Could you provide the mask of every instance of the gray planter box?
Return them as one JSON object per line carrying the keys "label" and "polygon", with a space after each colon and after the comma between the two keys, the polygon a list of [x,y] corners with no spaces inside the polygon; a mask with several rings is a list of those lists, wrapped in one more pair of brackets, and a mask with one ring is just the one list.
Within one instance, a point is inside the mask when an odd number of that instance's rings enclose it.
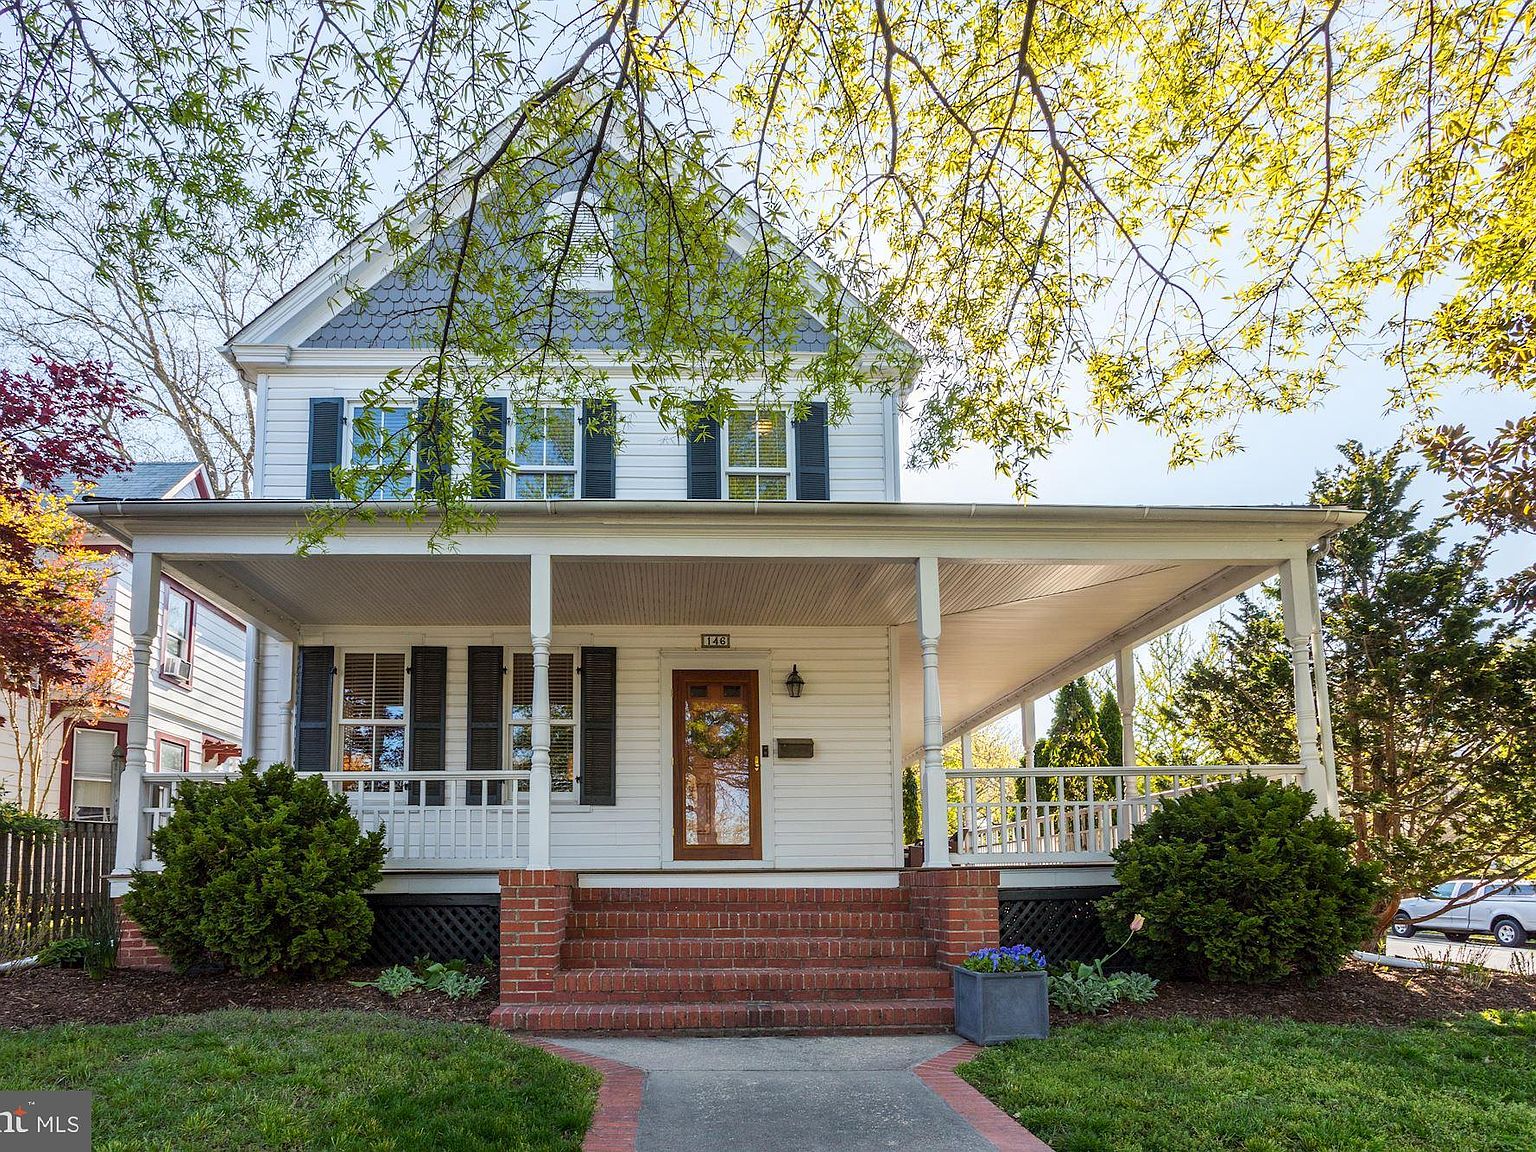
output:
{"label": "gray planter box", "polygon": [[992,1045],[1020,1038],[1045,1038],[1048,1034],[1048,1016],[1049,1006],[1047,974],[1043,971],[1020,973],[984,973],[953,967],[956,1032],[979,1045]]}

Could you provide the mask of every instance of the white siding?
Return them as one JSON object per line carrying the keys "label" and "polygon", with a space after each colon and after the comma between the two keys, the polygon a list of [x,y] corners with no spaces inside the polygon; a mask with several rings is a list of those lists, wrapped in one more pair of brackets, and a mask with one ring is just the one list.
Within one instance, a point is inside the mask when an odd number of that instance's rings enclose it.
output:
{"label": "white siding", "polygon": [[[161,638],[158,633],[151,649],[150,680],[149,754],[153,768],[156,735],[166,735],[189,742],[189,768],[202,768],[202,743],[204,735],[236,743],[241,743],[245,702],[245,626],[194,596],[192,678],[189,686],[181,686],[158,675],[161,659]],[[113,583],[117,593],[113,599],[115,647],[124,668],[122,682],[125,705],[132,671],[131,594],[127,558],[119,558]]]}
{"label": "white siding", "polygon": [[[340,397],[354,401],[380,382],[381,376],[341,372],[295,372],[273,373],[262,378],[264,422],[260,430],[259,496],[273,498],[305,498],[307,483],[309,399],[313,397]],[[663,427],[654,411],[623,394],[618,401],[622,440],[616,460],[616,488],[619,499],[652,500],[686,500],[686,445],[677,433]],[[872,393],[855,397],[848,420],[829,429],[831,499],[838,501],[882,501],[896,497],[887,491],[887,454],[891,432],[880,395]]]}
{"label": "white siding", "polygon": [[293,688],[293,670],[282,642],[271,634],[261,632],[260,675],[258,698],[259,718],[255,748],[251,754],[265,764],[287,759],[287,746],[285,706],[291,699]]}
{"label": "white siding", "polygon": [[[764,714],[761,739],[772,747],[776,737],[810,737],[817,747],[814,759],[763,762],[765,863],[776,868],[894,867],[896,777],[893,766],[887,636],[884,628],[808,629],[731,629],[740,668],[761,665],[760,699]],[[553,865],[576,869],[661,868],[671,858],[670,775],[670,669],[727,666],[718,652],[695,655],[699,634],[696,628],[560,630],[552,635],[555,650],[610,644],[618,648],[618,789],[616,806],[588,808],[557,799],[552,820]],[[515,650],[529,646],[523,633],[443,628],[414,632],[337,628],[308,631],[303,642],[335,645],[338,650],[402,650],[416,644],[448,647],[447,769],[462,770],[465,761],[467,645],[502,643]],[[790,700],[782,683],[796,663],[808,686],[800,700]],[[268,731],[279,722],[276,706],[264,692],[262,748],[274,745]]]}

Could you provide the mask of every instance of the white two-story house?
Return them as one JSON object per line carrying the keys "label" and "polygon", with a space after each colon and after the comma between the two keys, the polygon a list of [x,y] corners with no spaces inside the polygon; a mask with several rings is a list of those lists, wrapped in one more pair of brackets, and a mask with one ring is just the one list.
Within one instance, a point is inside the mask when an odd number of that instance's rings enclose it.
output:
{"label": "white two-story house", "polygon": [[[620,399],[519,407],[509,392],[486,397],[512,468],[493,485],[494,528],[432,551],[432,521],[355,523],[317,554],[295,555],[294,536],[315,504],[336,498],[332,469],[368,449],[359,427],[405,421],[412,398],[360,419],[363,394],[422,356],[422,319],[448,289],[409,282],[386,247],[347,249],[229,340],[227,355],[257,397],[256,499],[98,502],[93,522],[132,549],[137,665],[125,787],[142,800],[120,823],[119,873],[147,865],[146,831],[165,813],[154,794],[145,706],[164,587],[172,583],[251,621],[258,635],[247,702],[251,754],[323,775],[368,825],[387,828],[388,861],[377,910],[404,957],[439,948],[497,951],[502,973],[501,1023],[518,1028],[944,1027],[948,1021],[946,960],[997,937],[997,891],[1103,883],[1110,851],[1163,796],[1231,771],[1072,770],[964,766],[945,776],[942,747],[1015,712],[1032,748],[1033,703],[1076,676],[1117,661],[1129,765],[1135,765],[1133,651],[1138,644],[1279,573],[1294,656],[1299,763],[1255,768],[1305,785],[1333,805],[1325,686],[1312,568],[1315,549],[1354,517],[1338,509],[923,505],[900,500],[900,391],[887,364],[868,363],[868,386],[838,423],[813,393],[800,411],[756,405],[757,382],[741,380],[739,410],[691,440],[627,398],[625,357],[592,347]],[[905,868],[901,778],[909,764],[921,765],[925,848],[921,869]],[[798,319],[794,356],[807,366],[823,350],[826,328],[810,311]]]}
{"label": "white two-story house", "polygon": [[[148,683],[146,747],[149,771],[180,774],[218,768],[238,760],[246,743],[246,671],[256,637],[234,613],[168,575],[158,589],[157,629],[151,645]],[[126,756],[128,699],[122,694],[97,715],[56,715],[46,727],[42,755],[18,756],[17,738],[26,739],[35,729],[22,718],[5,717],[0,736],[0,786],[7,798],[25,803],[36,788],[35,810],[66,819],[111,820],[116,818],[116,776]],[[193,462],[142,462],[103,478],[92,489],[87,501],[207,501],[212,494],[204,469]],[[119,542],[98,534],[86,542],[100,551],[107,572],[100,599],[109,627],[112,660],[121,667],[131,660],[131,553]]]}

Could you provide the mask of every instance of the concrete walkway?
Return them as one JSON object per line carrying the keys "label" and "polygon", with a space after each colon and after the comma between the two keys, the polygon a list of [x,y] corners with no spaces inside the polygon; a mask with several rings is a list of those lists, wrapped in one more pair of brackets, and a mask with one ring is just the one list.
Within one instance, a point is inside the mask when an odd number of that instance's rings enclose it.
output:
{"label": "concrete walkway", "polygon": [[[990,1141],[915,1073],[913,1068],[955,1049],[962,1042],[950,1035],[890,1037],[610,1038],[558,1040],[560,1046],[642,1070],[645,1076],[634,1146],[637,1152],[677,1152],[684,1149],[708,1149],[712,1152],[890,1152],[976,1152],[998,1143]],[[1022,1139],[1029,1134],[1014,1125]]]}

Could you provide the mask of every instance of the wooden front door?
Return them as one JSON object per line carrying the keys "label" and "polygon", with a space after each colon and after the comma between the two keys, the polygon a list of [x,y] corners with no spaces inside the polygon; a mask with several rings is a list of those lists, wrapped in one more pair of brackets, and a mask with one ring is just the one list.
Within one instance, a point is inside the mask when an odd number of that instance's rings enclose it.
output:
{"label": "wooden front door", "polygon": [[761,805],[757,673],[753,671],[674,671],[673,682],[674,716],[674,847],[676,859],[761,859]]}

